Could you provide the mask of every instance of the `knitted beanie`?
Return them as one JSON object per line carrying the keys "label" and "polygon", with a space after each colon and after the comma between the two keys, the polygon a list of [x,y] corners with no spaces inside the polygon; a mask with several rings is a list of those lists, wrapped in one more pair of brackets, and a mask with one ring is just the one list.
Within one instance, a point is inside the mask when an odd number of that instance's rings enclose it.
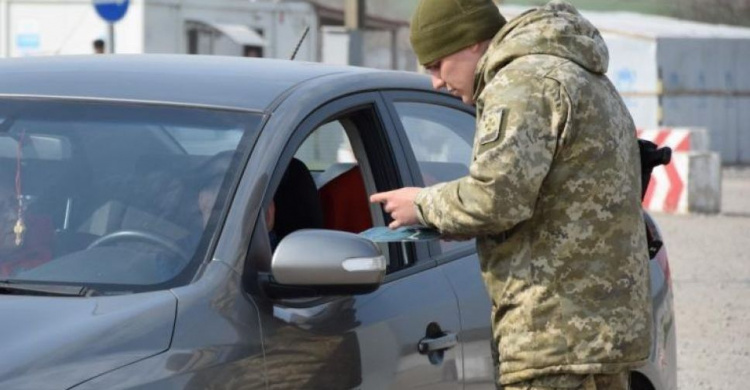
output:
{"label": "knitted beanie", "polygon": [[461,50],[472,45],[492,38],[506,22],[499,10],[492,0],[420,0],[419,4],[412,17],[410,31],[410,41],[421,65],[425,65]]}

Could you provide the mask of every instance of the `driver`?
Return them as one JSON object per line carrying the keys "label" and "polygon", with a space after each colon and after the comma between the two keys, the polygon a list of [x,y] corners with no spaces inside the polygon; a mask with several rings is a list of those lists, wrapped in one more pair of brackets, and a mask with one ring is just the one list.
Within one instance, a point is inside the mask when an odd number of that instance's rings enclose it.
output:
{"label": "driver", "polygon": [[[273,199],[265,211],[265,220],[272,248],[275,249],[276,245],[287,235],[297,230],[304,229],[323,228],[324,220],[322,209],[314,180],[308,169],[302,161],[293,158],[283,175]],[[198,169],[196,177],[199,178],[202,186],[198,192],[198,204],[202,218],[203,228],[207,225],[216,201],[223,179],[227,173],[233,156],[234,151],[224,151],[215,155]]]}
{"label": "driver", "polygon": [[[200,184],[200,188],[198,192],[198,206],[202,220],[202,228],[206,227],[214,207],[220,188],[224,178],[228,172],[234,152],[233,150],[228,150],[216,154],[212,157],[199,168],[196,175]],[[275,204],[273,200],[266,211],[266,224],[269,230],[273,230],[275,219]]]}

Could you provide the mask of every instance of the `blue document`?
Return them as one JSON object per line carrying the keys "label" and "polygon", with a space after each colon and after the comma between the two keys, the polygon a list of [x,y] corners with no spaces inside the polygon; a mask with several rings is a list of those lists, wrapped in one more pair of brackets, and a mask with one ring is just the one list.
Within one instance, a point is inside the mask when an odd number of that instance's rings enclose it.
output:
{"label": "blue document", "polygon": [[359,235],[369,239],[374,242],[408,242],[430,240],[439,239],[440,235],[439,231],[419,225],[402,227],[394,230],[387,227],[375,227],[359,233]]}

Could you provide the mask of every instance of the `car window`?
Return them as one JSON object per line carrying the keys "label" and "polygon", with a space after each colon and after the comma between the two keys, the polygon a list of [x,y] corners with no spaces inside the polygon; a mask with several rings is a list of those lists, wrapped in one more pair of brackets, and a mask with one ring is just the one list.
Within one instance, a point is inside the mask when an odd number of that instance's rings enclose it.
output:
{"label": "car window", "polygon": [[[464,176],[468,175],[472,152],[472,148],[475,129],[475,119],[473,115],[460,110],[440,105],[420,102],[395,102],[394,105],[417,161],[424,184],[428,186],[457,179]],[[461,242],[441,241],[441,247],[444,252],[465,245]]]}
{"label": "car window", "polygon": [[5,118],[0,127],[0,279],[95,285],[99,291],[133,291],[167,287],[184,279],[191,266],[204,257],[208,239],[215,230],[228,177],[239,171],[237,164],[241,139],[256,133],[260,117],[254,114],[202,109],[108,103],[102,104],[48,101],[8,100],[0,101],[0,117]]}
{"label": "car window", "polygon": [[350,142],[346,134],[343,124],[338,119],[324,124],[317,128],[304,142],[294,155],[299,159],[305,163],[309,170],[316,174],[324,172],[336,164],[352,164],[356,163]]}
{"label": "car window", "polygon": [[[372,170],[378,170],[380,175],[386,175],[390,162],[383,157],[390,154],[382,149],[388,145],[385,132],[373,109],[369,107],[341,115],[330,121],[315,125],[298,148],[294,152],[294,158],[289,167],[304,165],[313,178],[317,191],[317,196],[308,195],[307,185],[298,185],[294,204],[280,205],[286,203],[283,191],[288,170],[284,175],[274,197],[276,216],[271,242],[279,242],[290,229],[279,228],[278,221],[291,220],[300,222],[297,227],[310,228],[316,219],[312,207],[294,212],[292,216],[285,215],[303,202],[309,205],[316,204],[315,209],[320,208],[323,217],[322,228],[357,234],[384,223],[373,214],[368,194],[378,191],[376,187],[395,188],[393,184],[385,184],[386,180],[399,180],[389,176],[375,176]],[[379,244],[388,262],[388,273],[411,265],[416,257],[412,248],[403,248],[398,244]],[[369,157],[377,153],[379,158]],[[281,231],[280,238],[276,229]],[[316,198],[314,202],[308,198]]]}
{"label": "car window", "polygon": [[343,117],[320,125],[313,130],[295,153],[295,157],[304,163],[309,170],[314,179],[324,219],[324,229],[343,231],[357,234],[374,226],[370,211],[368,196],[361,167],[355,156],[345,126],[349,126],[351,132],[357,132],[356,124]]}

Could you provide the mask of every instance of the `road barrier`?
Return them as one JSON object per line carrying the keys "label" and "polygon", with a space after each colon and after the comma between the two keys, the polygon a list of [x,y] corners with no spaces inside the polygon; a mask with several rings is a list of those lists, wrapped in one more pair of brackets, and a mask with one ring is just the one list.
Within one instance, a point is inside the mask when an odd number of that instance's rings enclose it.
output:
{"label": "road barrier", "polygon": [[668,146],[673,149],[672,160],[668,165],[656,167],[653,171],[650,183],[643,201],[643,207],[649,211],[671,213],[688,213],[692,212],[707,213],[720,213],[721,195],[721,159],[718,153],[709,151],[709,139],[707,129],[697,128],[660,128],[658,129],[639,129],[637,133],[638,137],[655,143],[660,147]]}

